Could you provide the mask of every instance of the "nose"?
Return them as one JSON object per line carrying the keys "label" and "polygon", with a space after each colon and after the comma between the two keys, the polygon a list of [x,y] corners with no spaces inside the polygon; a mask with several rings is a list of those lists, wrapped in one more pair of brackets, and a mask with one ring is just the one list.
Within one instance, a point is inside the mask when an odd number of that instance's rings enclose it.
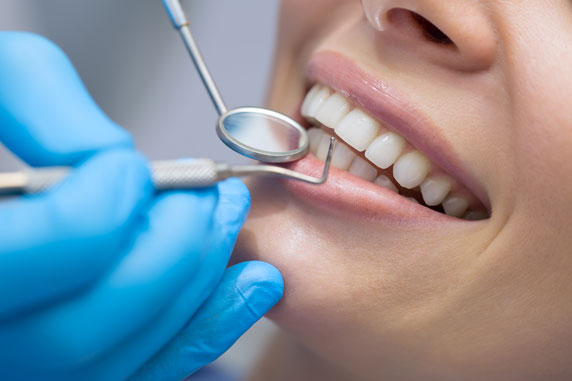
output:
{"label": "nose", "polygon": [[[498,40],[491,17],[487,13],[487,7],[480,0],[362,0],[363,8],[369,22],[374,28],[387,36],[398,34],[404,42],[400,46],[413,49],[420,54],[427,54],[433,60],[443,65],[457,70],[470,71],[484,70],[492,65],[496,58],[498,49]],[[419,44],[424,44],[423,48],[419,50]]]}

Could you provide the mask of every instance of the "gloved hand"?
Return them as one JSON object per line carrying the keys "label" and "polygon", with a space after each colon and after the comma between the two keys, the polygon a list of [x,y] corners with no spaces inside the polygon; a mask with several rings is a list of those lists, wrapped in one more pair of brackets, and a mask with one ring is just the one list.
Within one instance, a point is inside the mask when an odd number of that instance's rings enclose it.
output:
{"label": "gloved hand", "polygon": [[101,112],[87,93],[69,61],[57,47],[43,38],[27,33],[0,32],[0,140],[27,163],[36,166],[67,165],[76,168],[70,176],[54,189],[42,195],[22,197],[0,203],[0,374],[2,379],[122,379],[135,374],[137,378],[181,379],[217,357],[282,297],[283,279],[274,267],[260,262],[243,263],[224,270],[249,206],[249,192],[239,180],[228,180],[211,189],[155,194],[146,162],[133,148],[130,137]]}

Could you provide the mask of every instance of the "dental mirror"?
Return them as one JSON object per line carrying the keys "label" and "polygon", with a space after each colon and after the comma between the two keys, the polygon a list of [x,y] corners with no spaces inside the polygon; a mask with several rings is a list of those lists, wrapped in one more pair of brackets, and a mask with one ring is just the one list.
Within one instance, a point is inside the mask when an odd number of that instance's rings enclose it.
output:
{"label": "dental mirror", "polygon": [[309,140],[306,130],[290,117],[275,111],[257,107],[244,107],[228,110],[191,33],[188,20],[183,10],[179,0],[163,0],[166,9],[175,27],[180,33],[184,43],[219,115],[216,131],[220,139],[231,149],[244,156],[267,163],[284,163],[297,160],[305,156],[309,150]]}
{"label": "dental mirror", "polygon": [[296,160],[307,154],[309,143],[306,131],[294,121],[284,115],[274,111],[260,108],[244,107],[229,111],[219,119],[217,126],[217,133],[220,139],[228,146],[242,155],[267,163],[282,163]]}

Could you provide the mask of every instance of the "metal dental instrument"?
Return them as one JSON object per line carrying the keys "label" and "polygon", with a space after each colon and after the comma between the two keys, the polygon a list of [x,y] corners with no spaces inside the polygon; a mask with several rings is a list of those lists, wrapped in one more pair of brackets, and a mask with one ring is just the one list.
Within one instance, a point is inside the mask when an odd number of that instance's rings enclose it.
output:
{"label": "metal dental instrument", "polygon": [[[334,141],[332,137],[330,144],[327,160],[321,178],[316,178],[280,167],[267,165],[251,165],[233,166],[226,164],[218,164],[208,159],[199,159],[191,161],[156,161],[151,164],[152,177],[157,190],[191,189],[211,186],[227,178],[257,175],[273,176],[297,180],[312,184],[320,184],[325,182],[329,169],[333,148]],[[0,173],[0,196],[10,196],[42,192],[48,190],[68,175],[71,169],[66,167],[52,167],[9,173]]]}
{"label": "metal dental instrument", "polygon": [[[299,159],[309,152],[309,140],[306,130],[289,117],[274,111],[255,107],[244,107],[228,111],[191,34],[186,17],[178,0],[162,0],[175,26],[179,30],[187,48],[219,114],[216,132],[225,144],[240,154],[266,163],[285,163]],[[152,177],[157,190],[191,189],[211,186],[229,177],[254,176],[275,176],[318,185],[325,182],[328,174],[335,140],[332,136],[322,176],[317,178],[280,167],[269,165],[238,165],[218,164],[208,159],[199,159],[191,161],[159,161],[151,163]],[[64,167],[33,169],[11,173],[0,173],[0,196],[7,196],[43,192],[52,187],[68,175],[71,169]]]}
{"label": "metal dental instrument", "polygon": [[256,107],[242,107],[229,111],[210,73],[190,30],[189,23],[179,0],[162,0],[174,26],[179,32],[206,89],[219,115],[216,131],[219,137],[228,147],[245,156],[267,163],[282,163],[294,161],[305,156],[309,150],[309,140],[306,130],[291,118],[275,111]]}

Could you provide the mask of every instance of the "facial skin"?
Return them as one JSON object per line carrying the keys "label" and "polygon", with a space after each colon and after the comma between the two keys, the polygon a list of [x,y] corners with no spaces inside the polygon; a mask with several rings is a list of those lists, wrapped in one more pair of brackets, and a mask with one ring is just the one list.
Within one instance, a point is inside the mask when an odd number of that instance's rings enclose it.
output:
{"label": "facial skin", "polygon": [[[283,300],[268,316],[288,334],[288,350],[282,352],[272,377],[288,379],[288,375],[317,372],[308,362],[332,369],[325,371],[347,379],[500,379],[572,379],[572,86],[572,3],[568,0],[431,0],[372,0],[390,12],[383,31],[375,30],[364,15],[360,0],[283,0],[275,69],[268,106],[294,116],[310,85],[305,76],[307,62],[315,53],[331,51],[352,59],[360,68],[398,88],[453,146],[463,168],[478,182],[490,203],[491,219],[448,225],[426,223],[404,224],[318,207],[284,189],[279,182],[251,180],[252,211],[236,250],[235,261],[258,259],[273,264],[283,273],[286,291]],[[403,10],[415,11],[446,34],[454,45],[437,44],[426,37]]]}

